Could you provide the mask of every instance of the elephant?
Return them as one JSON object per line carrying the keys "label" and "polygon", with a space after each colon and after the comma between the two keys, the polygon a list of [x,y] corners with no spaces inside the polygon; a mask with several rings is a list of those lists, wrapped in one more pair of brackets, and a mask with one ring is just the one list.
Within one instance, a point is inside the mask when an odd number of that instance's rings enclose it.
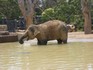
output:
{"label": "elephant", "polygon": [[64,43],[65,45],[67,43],[68,33],[67,26],[64,24],[66,23],[59,20],[52,20],[48,21],[42,24],[35,25],[33,24],[28,27],[22,37],[20,38],[19,43],[22,44],[24,43],[23,39],[26,38],[27,38],[28,41],[30,39],[31,40],[35,38],[37,38],[37,42],[38,40],[37,44],[40,45],[47,45],[47,42],[50,40],[57,40],[58,44]]}

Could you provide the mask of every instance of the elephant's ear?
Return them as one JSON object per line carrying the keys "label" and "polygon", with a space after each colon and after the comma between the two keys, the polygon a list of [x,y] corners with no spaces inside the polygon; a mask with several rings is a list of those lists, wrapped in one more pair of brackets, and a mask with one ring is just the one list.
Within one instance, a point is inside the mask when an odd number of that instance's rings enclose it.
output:
{"label": "elephant's ear", "polygon": [[32,35],[37,36],[40,32],[38,27],[36,26],[32,26],[30,29],[30,31],[34,34]]}
{"label": "elephant's ear", "polygon": [[37,29],[35,29],[34,34],[34,36],[36,36],[41,32]]}

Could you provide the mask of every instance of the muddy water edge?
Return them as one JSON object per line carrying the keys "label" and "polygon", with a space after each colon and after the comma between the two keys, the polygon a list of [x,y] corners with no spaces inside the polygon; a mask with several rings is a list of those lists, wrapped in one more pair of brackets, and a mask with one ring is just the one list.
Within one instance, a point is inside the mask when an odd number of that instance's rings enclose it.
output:
{"label": "muddy water edge", "polygon": [[93,70],[93,42],[71,42],[67,44],[58,45],[55,43],[51,43],[45,46],[39,46],[35,44],[34,45],[28,44],[24,43],[26,44],[21,45],[17,42],[12,42],[14,43],[0,43],[0,70]]}

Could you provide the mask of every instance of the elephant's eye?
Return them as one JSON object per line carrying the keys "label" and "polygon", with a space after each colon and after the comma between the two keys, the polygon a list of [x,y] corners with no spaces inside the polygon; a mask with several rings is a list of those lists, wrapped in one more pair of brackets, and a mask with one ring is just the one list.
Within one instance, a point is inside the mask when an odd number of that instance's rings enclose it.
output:
{"label": "elephant's eye", "polygon": [[30,28],[29,30],[34,33],[35,29],[34,31],[34,28]]}

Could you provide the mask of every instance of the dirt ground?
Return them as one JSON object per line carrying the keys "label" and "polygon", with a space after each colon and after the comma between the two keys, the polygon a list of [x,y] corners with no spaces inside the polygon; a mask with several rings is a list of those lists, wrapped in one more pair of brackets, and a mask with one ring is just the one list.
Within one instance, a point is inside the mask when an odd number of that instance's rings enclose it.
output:
{"label": "dirt ground", "polygon": [[74,38],[87,39],[93,39],[93,34],[84,34],[84,32],[69,32],[68,34],[68,38]]}
{"label": "dirt ground", "polygon": [[[75,38],[76,40],[76,38],[81,39],[93,39],[93,34],[84,34],[84,32],[69,32],[68,34],[68,38],[73,38],[71,39]],[[19,39],[21,36],[21,35],[25,32],[21,31],[23,32],[17,32]]]}
{"label": "dirt ground", "polygon": [[[68,42],[93,42],[93,34],[84,34],[84,32],[69,32],[68,35]],[[25,32],[21,31],[23,32],[17,32],[18,36],[18,39],[20,39],[20,38],[23,34]],[[38,40],[34,39],[33,42],[36,42]],[[57,42],[55,40],[52,42]]]}

